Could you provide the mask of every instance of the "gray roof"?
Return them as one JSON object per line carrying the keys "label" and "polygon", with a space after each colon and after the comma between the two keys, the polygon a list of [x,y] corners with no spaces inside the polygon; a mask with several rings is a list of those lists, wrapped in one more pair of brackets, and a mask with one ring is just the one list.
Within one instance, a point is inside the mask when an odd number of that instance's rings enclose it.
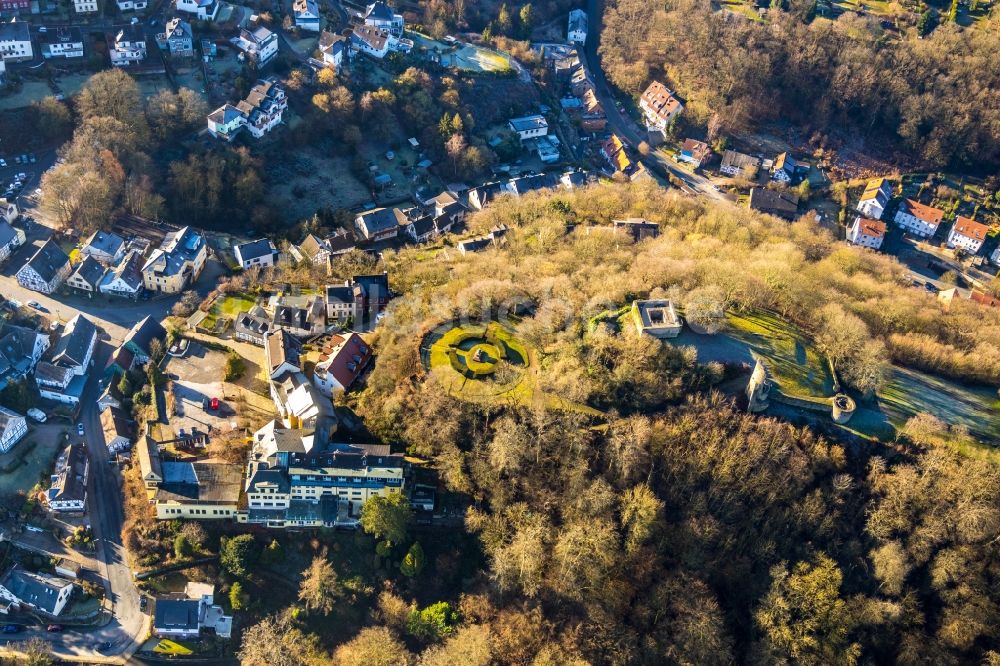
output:
{"label": "gray roof", "polygon": [[360,216],[369,234],[376,234],[393,228],[408,222],[405,215],[397,208],[378,208],[362,212]]}
{"label": "gray roof", "polygon": [[17,231],[5,220],[0,220],[0,247],[6,247],[17,235]]}
{"label": "gray roof", "polygon": [[53,355],[53,363],[60,365],[82,365],[87,352],[97,333],[96,326],[88,319],[81,314],[77,314],[67,325],[62,335],[55,345]]}
{"label": "gray roof", "polygon": [[326,299],[327,303],[339,302],[340,303],[354,303],[354,292],[353,287],[346,285],[326,285]]}
{"label": "gray roof", "polygon": [[4,407],[0,406],[0,434],[5,432],[12,421],[23,421],[25,417],[17,413]]}
{"label": "gray roof", "polygon": [[82,279],[94,289],[100,284],[105,273],[105,267],[91,256],[87,255],[74,271],[74,275]]}
{"label": "gray roof", "polygon": [[22,21],[13,21],[5,23],[0,23],[0,41],[30,41],[30,36],[29,27],[27,23]]}
{"label": "gray roof", "polygon": [[19,372],[27,372],[30,368],[32,361],[32,356],[37,338],[43,334],[32,329],[8,324],[0,332],[0,352],[13,367]]}
{"label": "gray roof", "polygon": [[366,19],[371,19],[385,21],[393,21],[393,12],[389,6],[383,2],[378,1],[369,5],[368,5],[365,16]]}
{"label": "gray roof", "polygon": [[270,322],[264,317],[260,317],[253,313],[245,312],[240,311],[237,315],[234,321],[234,330],[252,336],[265,337],[270,328]]}
{"label": "gray roof", "polygon": [[91,235],[84,244],[84,251],[89,249],[107,254],[113,256],[123,248],[125,243],[124,239],[115,233],[98,230]]}
{"label": "gray roof", "polygon": [[60,591],[72,583],[68,581],[49,576],[28,572],[16,567],[9,571],[0,583],[22,602],[26,603],[49,614],[54,614],[56,602]]}
{"label": "gray roof", "polygon": [[545,128],[549,127],[546,120],[542,115],[537,114],[518,118],[514,118],[509,121],[510,127],[515,131],[519,132]]}
{"label": "gray roof", "polygon": [[538,174],[531,176],[525,176],[513,179],[509,183],[512,190],[515,194],[520,195],[533,191],[557,186],[559,182],[558,178],[554,175],[548,174]]}
{"label": "gray roof", "polygon": [[128,252],[114,269],[110,271],[103,281],[110,284],[114,280],[119,279],[133,290],[138,290],[143,284],[141,271],[144,259],[141,253],[137,250],[133,249]]}
{"label": "gray roof", "polygon": [[252,493],[258,485],[275,485],[278,493],[288,493],[290,489],[290,482],[286,474],[280,469],[271,469],[264,467],[258,467],[253,472],[247,484],[247,491]]}
{"label": "gray roof", "polygon": [[164,481],[160,485],[156,493],[156,500],[161,501],[181,501],[235,503],[239,497],[244,466],[237,464],[201,462],[190,463],[174,462],[161,462]]}
{"label": "gray roof", "polygon": [[798,196],[793,193],[756,187],[751,189],[749,204],[751,209],[788,218],[794,217],[797,212],[798,204]]}
{"label": "gray roof", "polygon": [[276,249],[272,241],[268,239],[261,239],[241,244],[236,246],[236,250],[238,254],[238,258],[245,261],[274,254]]}
{"label": "gray roof", "polygon": [[130,330],[125,339],[123,344],[132,343],[148,354],[150,342],[154,339],[166,340],[166,330],[155,320],[150,316],[148,316],[136,324]]}
{"label": "gray roof", "polygon": [[56,242],[50,238],[42,245],[28,261],[26,265],[31,267],[40,277],[44,282],[51,282],[52,280],[62,268],[69,264],[69,258]]}
{"label": "gray roof", "polygon": [[85,446],[80,441],[67,447],[57,464],[64,465],[52,479],[52,484],[48,492],[49,501],[83,501],[86,496],[85,476],[87,467],[87,456]]}
{"label": "gray roof", "polygon": [[197,632],[200,626],[199,618],[200,600],[180,599],[157,599],[155,605],[154,621],[153,626],[154,630],[189,631],[193,633]]}

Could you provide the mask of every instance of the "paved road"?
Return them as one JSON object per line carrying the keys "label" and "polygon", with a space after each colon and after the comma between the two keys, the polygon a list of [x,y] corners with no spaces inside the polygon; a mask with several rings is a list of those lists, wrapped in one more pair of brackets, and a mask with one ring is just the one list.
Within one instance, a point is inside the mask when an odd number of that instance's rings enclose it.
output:
{"label": "paved road", "polygon": [[[590,29],[584,49],[579,54],[581,62],[589,73],[595,87],[595,94],[606,114],[609,127],[623,140],[635,147],[647,139],[647,132],[618,108],[615,97],[600,65],[600,59],[597,53],[600,41],[600,33],[602,29],[603,0],[587,0],[587,10]],[[671,174],[685,184],[684,190],[690,193],[720,200],[731,200],[726,195],[716,189],[708,179],[701,175],[682,169],[661,151],[653,151],[642,159],[662,174]]]}

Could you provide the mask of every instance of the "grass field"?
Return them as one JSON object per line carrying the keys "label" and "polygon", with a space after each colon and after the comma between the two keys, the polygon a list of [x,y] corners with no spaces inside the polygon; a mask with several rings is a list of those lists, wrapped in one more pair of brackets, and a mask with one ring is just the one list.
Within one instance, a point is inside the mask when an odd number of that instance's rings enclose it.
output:
{"label": "grass field", "polygon": [[[9,472],[0,472],[0,494],[12,494],[29,491],[40,479],[45,474],[50,473],[55,458],[65,442],[59,433],[64,429],[59,426],[47,425],[49,426],[29,426],[29,433],[10,451],[0,455],[0,470],[12,468]],[[23,462],[16,465],[15,461],[22,458]],[[34,447],[30,448],[30,442],[34,442]]]}
{"label": "grass field", "polygon": [[313,147],[294,151],[275,151],[267,161],[268,180],[271,184],[268,194],[276,210],[280,211],[286,221],[294,222],[310,216],[320,207],[352,209],[371,200],[372,196],[370,189],[353,175],[350,158],[325,155]]}
{"label": "grass field", "polygon": [[508,58],[496,52],[467,43],[462,42],[451,44],[433,39],[425,35],[407,30],[405,37],[413,40],[416,48],[437,53],[441,64],[446,67],[454,67],[461,70],[473,72],[499,72],[506,71],[511,68]]}
{"label": "grass field", "polygon": [[233,320],[238,313],[244,311],[248,311],[255,305],[256,301],[254,297],[244,294],[235,293],[222,296],[213,301],[208,315],[202,323],[203,327],[208,330],[213,330],[218,320],[223,317]]}

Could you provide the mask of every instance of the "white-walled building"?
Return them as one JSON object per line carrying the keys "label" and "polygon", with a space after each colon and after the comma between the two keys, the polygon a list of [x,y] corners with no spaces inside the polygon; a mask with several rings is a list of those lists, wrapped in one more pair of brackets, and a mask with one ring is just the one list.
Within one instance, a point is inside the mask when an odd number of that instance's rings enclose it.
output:
{"label": "white-walled building", "polygon": [[115,34],[109,46],[109,53],[112,66],[125,67],[141,63],[147,57],[147,40],[141,24],[135,24],[124,27]]}
{"label": "white-walled building", "polygon": [[17,442],[27,434],[27,421],[25,417],[1,406],[0,407],[0,453],[5,453],[11,450]]}
{"label": "white-walled building", "polygon": [[942,210],[926,205],[911,199],[905,199],[900,205],[894,219],[896,224],[912,234],[923,237],[930,237],[935,234],[945,214]]}
{"label": "white-walled building", "polygon": [[989,231],[988,226],[966,217],[958,216],[947,238],[948,247],[962,249],[972,254],[978,253],[982,246]]}
{"label": "white-walled building", "polygon": [[39,38],[43,59],[63,58],[68,59],[84,57],[84,40],[82,32],[79,27],[63,27],[41,34]]}
{"label": "white-walled building", "polygon": [[574,9],[569,12],[567,32],[567,40],[572,43],[580,44],[584,44],[587,38],[588,26],[588,18],[586,12],[580,9]]}
{"label": "white-walled building", "polygon": [[38,573],[28,572],[15,565],[0,581],[0,598],[8,602],[28,607],[52,617],[59,616],[68,602],[74,585],[66,580]]}
{"label": "white-walled building", "polygon": [[405,25],[404,20],[402,15],[394,13],[390,7],[385,3],[379,0],[374,3],[367,6],[364,21],[365,25],[380,29],[385,31],[394,37],[399,38],[403,36]]}
{"label": "white-walled building", "polygon": [[347,44],[347,38],[342,35],[335,34],[324,30],[320,35],[318,48],[322,55],[322,61],[326,66],[331,67],[337,72],[339,72],[342,64],[344,52]]}
{"label": "white-walled building", "polygon": [[886,224],[878,220],[857,216],[852,224],[847,228],[847,240],[854,244],[874,249],[879,249],[884,239],[886,228]]}
{"label": "white-walled building", "polygon": [[326,397],[332,397],[346,391],[363,371],[372,357],[371,349],[358,334],[352,332],[346,336],[333,336],[330,350],[323,349],[327,358],[314,365],[313,382],[317,389]]}
{"label": "white-walled building", "polygon": [[863,216],[873,220],[881,220],[883,214],[886,206],[892,197],[892,185],[886,178],[877,178],[869,181],[864,191],[859,200],[857,209]]}
{"label": "white-walled building", "polygon": [[258,68],[265,66],[278,52],[278,38],[276,34],[265,27],[261,26],[253,30],[241,29],[240,34],[229,41],[242,52],[246,58],[254,62]]}
{"label": "white-walled building", "polygon": [[69,258],[56,242],[49,238],[17,273],[17,282],[23,287],[47,294],[54,292],[64,281],[69,275],[72,269]]}
{"label": "white-walled building", "polygon": [[50,478],[51,484],[45,495],[45,498],[50,510],[58,512],[81,512],[85,510],[87,498],[87,484],[89,473],[89,462],[85,444],[77,442],[66,447],[56,461],[54,472]]}
{"label": "white-walled building", "polygon": [[548,126],[547,121],[543,115],[536,114],[528,116],[511,119],[508,124],[511,130],[518,134],[519,138],[523,141],[527,139],[545,136],[548,134]]}
{"label": "white-walled building", "polygon": [[29,24],[15,19],[5,23],[0,23],[0,60],[18,62],[33,59],[33,52],[29,28]]}
{"label": "white-walled building", "polygon": [[255,138],[260,138],[282,122],[282,116],[287,107],[287,98],[282,88],[272,80],[258,82],[251,90],[247,97],[236,105],[226,104],[209,114],[207,120],[208,131],[212,136],[230,141],[240,132],[245,129]]}
{"label": "white-walled building", "polygon": [[175,6],[177,11],[187,13],[200,20],[207,21],[214,21],[220,8],[220,4],[218,0],[176,0]]}
{"label": "white-walled building", "polygon": [[293,9],[295,24],[300,30],[312,32],[320,32],[320,18],[317,0],[294,0],[293,5]]}
{"label": "white-walled building", "polygon": [[683,111],[683,104],[660,82],[654,81],[643,93],[640,99],[640,107],[644,114],[648,127],[664,132],[671,121]]}
{"label": "white-walled building", "polygon": [[259,267],[263,268],[273,266],[278,255],[278,251],[272,240],[267,239],[261,239],[250,242],[244,243],[234,246],[234,253],[237,261],[244,270],[255,267]]}
{"label": "white-walled building", "polygon": [[74,9],[77,14],[83,14],[96,13],[99,9],[97,0],[74,0]]}

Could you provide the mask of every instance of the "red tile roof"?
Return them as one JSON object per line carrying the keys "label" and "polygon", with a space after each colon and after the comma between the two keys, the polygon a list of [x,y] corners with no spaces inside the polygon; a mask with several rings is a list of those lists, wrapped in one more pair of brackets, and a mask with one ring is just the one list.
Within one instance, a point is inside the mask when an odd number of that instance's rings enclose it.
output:
{"label": "red tile roof", "polygon": [[903,204],[904,211],[929,224],[936,225],[942,221],[944,213],[942,210],[926,205],[911,199],[906,199]]}
{"label": "red tile roof", "polygon": [[880,221],[866,218],[859,218],[860,232],[863,235],[875,238],[884,237],[886,230],[886,224]]}
{"label": "red tile roof", "polygon": [[655,80],[645,91],[642,95],[642,99],[650,108],[657,115],[662,119],[666,119],[681,108],[681,104],[663,84]]}
{"label": "red tile roof", "polygon": [[988,226],[966,217],[958,216],[953,231],[958,234],[971,239],[980,241],[984,241],[989,230]]}

